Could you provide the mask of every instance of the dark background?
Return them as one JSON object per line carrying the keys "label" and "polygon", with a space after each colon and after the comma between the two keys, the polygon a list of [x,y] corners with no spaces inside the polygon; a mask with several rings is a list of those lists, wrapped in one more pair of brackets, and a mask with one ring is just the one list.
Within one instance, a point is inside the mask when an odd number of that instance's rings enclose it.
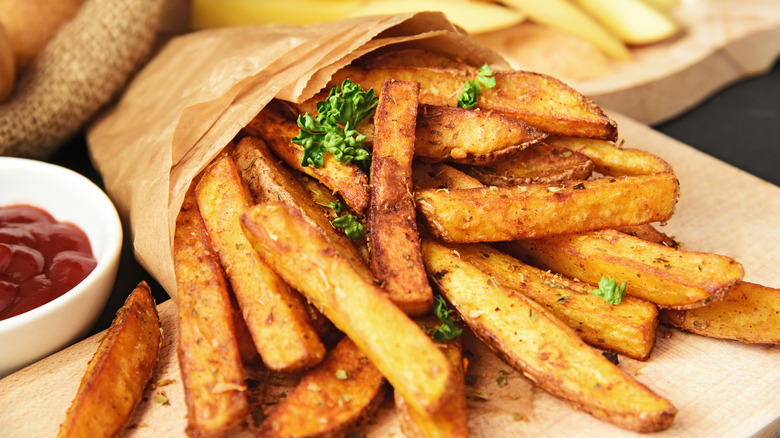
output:
{"label": "dark background", "polygon": [[[658,131],[780,187],[780,102],[780,61],[766,74],[742,80],[723,89],[689,111],[667,122],[654,126]],[[159,304],[169,298],[162,288],[134,259],[128,224],[124,224],[125,236],[118,274],[113,291],[105,310],[94,327],[92,334],[108,328],[115,314],[134,287],[143,279],[148,282]],[[102,187],[102,180],[91,164],[83,135],[79,135],[66,144],[50,161],[74,170],[85,175]]]}

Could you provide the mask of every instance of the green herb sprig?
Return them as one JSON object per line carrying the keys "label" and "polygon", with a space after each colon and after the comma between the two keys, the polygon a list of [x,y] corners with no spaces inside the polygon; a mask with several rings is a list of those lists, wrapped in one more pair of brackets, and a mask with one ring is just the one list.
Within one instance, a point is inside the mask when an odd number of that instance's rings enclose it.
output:
{"label": "green herb sprig", "polygon": [[599,282],[599,288],[590,292],[598,296],[612,305],[617,305],[621,303],[623,298],[626,294],[625,290],[627,285],[625,281],[618,285],[615,278],[610,278],[602,277]]}
{"label": "green herb sprig", "polygon": [[438,295],[434,296],[433,311],[434,315],[437,316],[442,323],[443,324],[431,333],[431,337],[436,341],[447,341],[457,338],[462,333],[462,329],[456,326],[450,315],[455,310],[450,310],[442,296]]}
{"label": "green herb sprig", "polygon": [[[338,228],[344,229],[345,234],[349,239],[356,240],[362,239],[365,235],[365,227],[356,217],[351,214],[347,214],[337,218],[332,221],[333,225]],[[331,202],[327,205],[335,211],[337,215],[342,213],[344,206],[339,202]]]}
{"label": "green herb sprig", "polygon": [[477,105],[478,94],[483,90],[492,88],[496,86],[496,82],[491,69],[486,63],[478,69],[476,79],[473,81],[465,81],[463,92],[460,95],[457,102],[458,107],[466,109],[470,109]]}
{"label": "green herb sprig", "polygon": [[318,168],[323,165],[323,153],[330,152],[337,161],[348,163],[355,162],[366,174],[370,166],[370,152],[364,145],[365,137],[356,130],[357,126],[372,115],[378,103],[374,90],[363,91],[361,87],[347,78],[340,87],[336,85],[332,87],[326,100],[317,103],[318,116],[314,117],[307,113],[299,116],[297,122],[300,129],[298,135],[291,140],[304,148],[301,162],[302,166],[312,166]]}

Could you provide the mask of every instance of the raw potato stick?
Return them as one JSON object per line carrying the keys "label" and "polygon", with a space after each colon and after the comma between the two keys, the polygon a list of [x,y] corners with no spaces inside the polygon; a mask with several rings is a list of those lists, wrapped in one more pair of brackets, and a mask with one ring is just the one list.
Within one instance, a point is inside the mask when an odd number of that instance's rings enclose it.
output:
{"label": "raw potato stick", "polygon": [[432,240],[424,239],[422,244],[423,256],[429,273],[441,292],[455,308],[474,333],[510,365],[521,372],[538,386],[551,394],[592,415],[623,428],[639,432],[655,432],[670,428],[677,411],[670,402],[659,396],[614,365],[601,354],[584,343],[575,332],[552,315],[543,307],[532,300],[492,281],[491,276],[461,259],[457,252]]}
{"label": "raw potato stick", "polygon": [[244,420],[248,409],[241,358],[234,328],[232,307],[227,284],[216,254],[212,251],[210,241],[198,208],[193,185],[185,196],[181,209],[177,218],[174,239],[174,266],[177,284],[177,303],[179,338],[177,350],[187,409],[187,435],[197,437],[222,437]]}
{"label": "raw potato stick", "polygon": [[426,189],[415,192],[416,206],[429,232],[445,241],[456,242],[494,242],[543,237],[565,233],[572,233],[628,225],[634,225],[667,220],[672,216],[679,196],[679,183],[672,174],[658,174],[623,177],[608,177],[582,181],[564,181],[553,185],[537,184],[509,187],[487,187],[468,189]]}
{"label": "raw potato stick", "polygon": [[343,338],[326,356],[322,363],[303,376],[295,388],[263,422],[257,435],[258,438],[306,437],[312,438],[344,436],[364,422],[372,415],[384,398],[386,384],[383,376],[364,353],[348,338]]}
{"label": "raw potato stick", "polygon": [[433,296],[421,258],[415,210],[412,197],[412,161],[414,152],[415,130],[419,84],[412,82],[388,81],[384,85],[375,114],[376,138],[373,149],[371,167],[371,198],[368,213],[369,238],[371,246],[371,267],[374,274],[393,302],[409,315],[422,315],[431,311]]}
{"label": "raw potato stick", "polygon": [[364,280],[338,253],[332,245],[294,209],[277,202],[269,202],[252,207],[241,218],[245,232],[257,251],[282,277],[303,294],[365,353],[393,386],[416,409],[434,413],[448,397],[454,374],[445,356],[419,327],[390,300],[381,288]]}
{"label": "raw potato stick", "polygon": [[146,282],[141,282],[130,294],[109,328],[88,365],[75,397],[58,432],[58,437],[89,438],[114,437],[121,436],[135,408],[141,400],[145,388],[152,377],[159,353],[162,337],[160,322],[154,299]]}
{"label": "raw potato stick", "polygon": [[199,207],[214,248],[227,275],[259,354],[268,368],[278,371],[289,371],[306,369],[320,362],[325,355],[325,348],[309,322],[309,317],[300,296],[294,291],[269,267],[262,261],[242,232],[239,217],[251,204],[251,195],[243,184],[235,164],[226,152],[215,159],[205,171],[196,187],[196,193]]}
{"label": "raw potato stick", "polygon": [[618,282],[627,281],[626,294],[655,303],[661,308],[689,309],[703,306],[709,303],[723,299],[729,288],[743,278],[744,270],[741,264],[731,258],[721,255],[681,250],[648,241],[613,230],[603,230],[586,233],[552,236],[544,238],[502,243],[496,246],[532,265],[597,285],[602,277],[615,278]]}

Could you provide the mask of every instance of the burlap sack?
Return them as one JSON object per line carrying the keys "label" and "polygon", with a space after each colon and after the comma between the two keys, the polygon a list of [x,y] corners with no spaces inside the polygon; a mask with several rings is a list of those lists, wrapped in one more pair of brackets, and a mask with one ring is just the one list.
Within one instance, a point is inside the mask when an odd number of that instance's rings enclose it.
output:
{"label": "burlap sack", "polygon": [[0,106],[0,154],[40,159],[47,159],[65,142],[82,129],[96,113],[116,96],[130,77],[150,55],[157,36],[165,0],[86,0],[74,18],[62,27],[18,84],[11,100]]}

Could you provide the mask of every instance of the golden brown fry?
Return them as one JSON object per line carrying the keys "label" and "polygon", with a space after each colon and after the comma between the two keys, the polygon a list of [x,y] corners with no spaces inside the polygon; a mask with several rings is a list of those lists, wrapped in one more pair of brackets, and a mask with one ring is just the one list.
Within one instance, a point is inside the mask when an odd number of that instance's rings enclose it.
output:
{"label": "golden brown fry", "polygon": [[699,307],[722,299],[729,288],[743,277],[743,267],[734,259],[720,255],[680,250],[646,241],[611,229],[587,233],[553,236],[546,238],[503,243],[497,246],[532,265],[597,285],[602,277],[615,278],[618,282],[627,281],[626,293],[654,303],[663,308],[687,309]]}
{"label": "golden brown fry", "polygon": [[120,436],[127,425],[135,408],[141,400],[145,388],[152,377],[159,354],[162,336],[160,322],[154,299],[146,282],[141,282],[131,293],[117,314],[88,365],[76,395],[66,414],[65,419],[59,428],[58,437],[98,438]]}
{"label": "golden brown fry", "polygon": [[298,136],[299,128],[296,122],[285,118],[271,107],[265,107],[243,130],[250,135],[264,139],[271,150],[289,166],[315,178],[335,192],[341,195],[349,207],[359,214],[363,214],[368,205],[369,197],[367,176],[353,163],[346,164],[338,161],[329,153],[324,154],[322,167],[301,166],[303,151],[302,147],[292,142],[292,138]]}
{"label": "golden brown fry", "polygon": [[429,337],[405,314],[389,300],[386,293],[376,285],[366,282],[298,212],[278,202],[269,202],[251,208],[242,217],[241,221],[247,235],[258,253],[286,280],[300,291],[314,304],[365,353],[393,386],[416,409],[428,412],[435,412],[447,398],[451,388],[453,373],[446,358]]}
{"label": "golden brown fry", "polygon": [[419,85],[413,82],[386,81],[375,113],[376,139],[373,150],[371,166],[371,198],[368,212],[369,238],[371,245],[371,269],[393,302],[409,315],[422,315],[430,312],[433,296],[423,265],[419,247],[419,237],[412,195],[412,161],[414,152],[415,126]]}
{"label": "golden brown fry", "polygon": [[591,160],[582,154],[563,148],[554,146],[544,143],[539,143],[493,164],[482,166],[460,166],[461,169],[486,185],[503,186],[512,186],[533,183],[551,183],[567,180],[584,180],[590,177],[594,166]]}
{"label": "golden brown fry", "polygon": [[[468,438],[468,429],[465,386],[465,373],[461,337],[452,340],[435,342],[447,357],[455,373],[453,388],[448,400],[444,402],[443,407],[432,414],[413,410],[398,393],[394,393],[394,400],[402,432],[406,438]],[[441,320],[431,315],[415,320],[427,333],[441,326]]]}
{"label": "golden brown fry", "polygon": [[445,247],[432,240],[423,239],[422,248],[426,267],[442,293],[455,308],[474,333],[509,364],[521,372],[538,386],[575,407],[624,428],[640,432],[654,432],[670,428],[677,411],[669,401],[659,396],[614,365],[598,352],[585,344],[574,331],[551,315],[543,306],[493,281],[489,275],[462,260],[456,251]]}
{"label": "golden brown fry", "polygon": [[660,314],[662,323],[690,332],[709,337],[734,340],[747,343],[780,344],[780,289],[772,288],[748,282],[738,282],[729,289],[724,299],[696,309],[686,310],[661,310]]}
{"label": "golden brown fry", "polygon": [[[547,134],[530,126],[521,120],[490,112],[469,110],[444,106],[420,105],[416,123],[416,138],[414,150],[415,158],[435,162],[453,162],[466,164],[485,165],[497,162],[545,139]],[[380,135],[375,131],[375,138]]]}
{"label": "golden brown fry", "polygon": [[212,250],[208,235],[199,212],[193,186],[187,193],[177,218],[174,240],[174,266],[177,284],[177,301],[179,340],[177,349],[187,409],[187,432],[189,436],[206,437],[223,436],[245,419],[248,407],[243,376],[243,370],[233,323],[233,311],[226,282],[217,257]]}
{"label": "golden brown fry", "polygon": [[305,218],[324,233],[328,239],[343,255],[352,264],[354,269],[369,281],[374,281],[373,275],[358,248],[341,232],[336,229],[320,207],[315,203],[308,190],[302,186],[289,169],[279,162],[273,155],[264,141],[256,137],[245,137],[236,146],[232,153],[234,161],[256,202],[259,203],[270,200],[279,200],[300,210]]}
{"label": "golden brown fry", "polygon": [[672,173],[672,168],[666,161],[646,151],[635,149],[625,149],[617,147],[614,143],[602,140],[571,137],[549,137],[547,142],[553,145],[566,148],[584,154],[594,162],[596,171],[606,175],[615,176],[644,175],[659,173]]}
{"label": "golden brown fry", "polygon": [[244,235],[238,218],[251,204],[251,195],[244,186],[234,162],[227,153],[223,153],[205,170],[196,188],[198,204],[214,248],[226,272],[257,349],[268,368],[279,371],[289,371],[305,369],[319,363],[324,356],[326,350],[311,326],[301,297],[294,291],[269,267],[261,260]]}
{"label": "golden brown fry", "polygon": [[573,329],[588,343],[597,347],[614,351],[639,360],[646,360],[653,349],[658,321],[658,312],[654,304],[632,297],[625,297],[619,305],[612,305],[592,293],[594,287],[586,283],[569,279],[525,264],[511,256],[487,245],[481,244],[441,244],[445,247],[457,251],[464,263],[468,263],[490,275],[496,283],[527,296],[548,309],[553,315]]}
{"label": "golden brown fry", "polygon": [[[494,112],[520,119],[537,129],[552,134],[615,140],[617,136],[617,124],[607,117],[595,103],[562,82],[549,76],[527,71],[495,72],[496,87],[482,91],[479,95],[477,107],[484,111]],[[420,103],[432,105],[455,106],[466,81],[475,79],[473,73],[459,70],[435,68],[392,66],[374,67],[369,68],[347,67],[339,71],[332,77],[330,85],[339,84],[348,78],[365,89],[373,88],[379,91],[385,79],[392,78],[397,80],[416,81],[421,84]]]}
{"label": "golden brown fry", "polygon": [[434,67],[469,71],[476,74],[475,68],[461,61],[454,60],[450,58],[428,50],[418,49],[403,49],[399,50],[386,51],[377,55],[371,54],[367,57],[361,58],[360,62],[362,67],[387,66],[393,65],[398,66],[425,67]]}
{"label": "golden brown fry", "polygon": [[383,400],[385,392],[385,379],[364,353],[348,338],[344,338],[326,356],[323,362],[306,374],[300,381],[295,388],[263,422],[257,435],[260,438],[305,437],[329,437],[344,436],[356,427],[367,420]]}
{"label": "golden brown fry", "polygon": [[626,177],[604,178],[582,181],[566,181],[551,185],[538,184],[510,187],[488,187],[469,189],[426,189],[415,192],[415,201],[429,232],[444,240],[454,242],[479,242],[504,241],[531,238],[667,220],[673,213],[679,194],[679,183],[672,174],[659,174]]}
{"label": "golden brown fry", "polygon": [[614,229],[619,232],[633,236],[641,239],[647,241],[664,245],[671,248],[678,248],[679,244],[670,236],[656,229],[650,224],[644,224],[640,225],[616,227]]}
{"label": "golden brown fry", "polygon": [[483,187],[483,184],[476,179],[453,167],[445,164],[425,163],[417,161],[413,163],[413,179],[415,190],[426,189],[465,189],[470,188]]}

